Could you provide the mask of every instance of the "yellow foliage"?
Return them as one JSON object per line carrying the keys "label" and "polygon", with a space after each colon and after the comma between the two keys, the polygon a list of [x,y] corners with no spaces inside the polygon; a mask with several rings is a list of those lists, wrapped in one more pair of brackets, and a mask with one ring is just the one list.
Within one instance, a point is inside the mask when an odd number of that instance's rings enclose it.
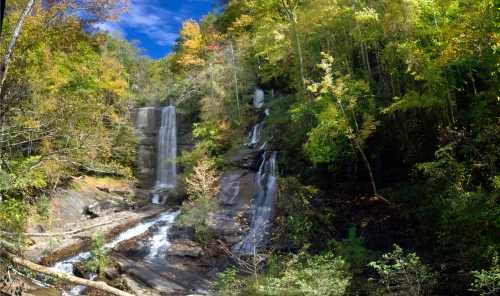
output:
{"label": "yellow foliage", "polygon": [[189,20],[185,22],[184,21],[180,34],[182,40],[180,46],[180,50],[177,63],[184,69],[191,67],[202,66],[204,63],[203,59],[201,58],[203,51],[204,42],[202,33],[199,24],[191,20]]}

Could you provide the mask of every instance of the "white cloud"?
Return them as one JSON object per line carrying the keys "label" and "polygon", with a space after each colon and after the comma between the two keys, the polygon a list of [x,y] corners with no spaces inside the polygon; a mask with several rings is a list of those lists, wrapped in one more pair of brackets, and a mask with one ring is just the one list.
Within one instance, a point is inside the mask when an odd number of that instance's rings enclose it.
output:
{"label": "white cloud", "polygon": [[107,32],[112,36],[116,38],[125,38],[126,35],[123,29],[118,25],[115,23],[108,22],[104,23],[100,23],[93,26],[96,26],[94,27],[102,31]]}
{"label": "white cloud", "polygon": [[170,46],[174,44],[178,36],[178,27],[185,19],[189,18],[188,14],[189,10],[183,9],[180,12],[167,10],[161,7],[158,3],[165,0],[158,1],[144,0],[130,0],[128,12],[121,16],[117,22],[108,22],[99,24],[94,27],[123,38],[127,38],[126,31],[133,30],[145,35],[158,45],[165,46]]}

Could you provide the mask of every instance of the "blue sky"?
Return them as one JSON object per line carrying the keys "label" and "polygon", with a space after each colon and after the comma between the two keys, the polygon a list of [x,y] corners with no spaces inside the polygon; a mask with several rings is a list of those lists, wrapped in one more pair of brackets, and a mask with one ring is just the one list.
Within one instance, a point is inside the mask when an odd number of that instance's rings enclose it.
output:
{"label": "blue sky", "polygon": [[183,21],[190,19],[198,20],[212,9],[214,0],[129,0],[129,5],[128,12],[120,17],[117,22],[108,22],[96,25],[102,30],[107,31],[111,34],[132,41],[136,41],[137,46],[142,49],[144,54],[155,59],[163,57],[170,52],[175,43],[178,33]]}

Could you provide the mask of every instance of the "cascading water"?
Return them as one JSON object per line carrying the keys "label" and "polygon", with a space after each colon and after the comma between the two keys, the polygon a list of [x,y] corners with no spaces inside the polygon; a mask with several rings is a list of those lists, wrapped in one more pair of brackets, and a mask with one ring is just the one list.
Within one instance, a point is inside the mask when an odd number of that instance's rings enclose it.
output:
{"label": "cascading water", "polygon": [[275,151],[271,152],[265,151],[262,156],[262,161],[256,176],[256,180],[258,191],[253,203],[253,214],[250,229],[241,242],[240,242],[233,247],[233,251],[240,254],[249,255],[253,254],[257,248],[264,245],[269,236],[270,227],[275,214],[275,206],[277,199],[277,183],[276,179],[277,171],[277,152]]}
{"label": "cascading water", "polygon": [[[165,212],[156,218],[149,221],[143,222],[121,233],[113,240],[104,246],[105,249],[111,249],[117,246],[121,242],[134,238],[143,234],[154,225],[159,224],[163,224],[158,231],[151,239],[151,248],[148,257],[149,258],[158,256],[159,251],[168,248],[169,244],[167,240],[167,233],[178,215],[179,215],[180,211],[176,211],[174,212]],[[82,252],[66,260],[58,262],[52,266],[54,270],[68,274],[74,275],[74,266],[78,263],[88,259],[92,256],[90,252]],[[65,292],[65,295],[80,295],[86,287],[82,286],[76,286],[68,292]],[[96,278],[93,275],[91,279]],[[161,245],[165,245],[164,249]]]}
{"label": "cascading water", "polygon": [[[177,171],[176,165],[177,147],[176,112],[175,106],[162,107],[161,125],[159,131],[157,149],[157,166],[156,175],[155,190],[159,191],[163,189],[172,189],[176,187]],[[160,204],[160,196],[157,192],[153,197],[152,203]]]}
{"label": "cascading water", "polygon": [[175,212],[171,215],[166,216],[163,222],[164,222],[154,234],[150,240],[151,244],[150,250],[148,256],[145,258],[148,260],[152,260],[158,257],[168,249],[171,244],[168,238],[168,232],[172,226],[177,216],[180,214],[180,210]]}
{"label": "cascading water", "polygon": [[263,126],[263,123],[258,123],[251,129],[253,130],[249,133],[248,142],[247,141],[246,145],[252,148],[254,148],[260,143],[261,139],[261,134]]}
{"label": "cascading water", "polygon": [[255,108],[259,109],[263,107],[265,100],[265,95],[263,90],[259,88],[256,88],[253,99],[253,104]]}

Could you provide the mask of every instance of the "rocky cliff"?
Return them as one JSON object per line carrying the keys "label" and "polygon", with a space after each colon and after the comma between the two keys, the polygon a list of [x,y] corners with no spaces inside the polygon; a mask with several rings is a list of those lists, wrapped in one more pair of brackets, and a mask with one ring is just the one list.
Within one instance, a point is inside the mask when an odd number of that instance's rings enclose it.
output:
{"label": "rocky cliff", "polygon": [[[135,174],[138,181],[137,187],[143,189],[150,189],[155,185],[156,173],[156,159],[158,136],[158,132],[161,122],[161,107],[145,107],[133,109],[131,113],[132,119],[134,123],[138,142],[136,168]],[[193,146],[192,131],[191,127],[192,125],[189,119],[185,116],[181,114],[177,114],[177,150],[179,156],[183,151],[190,150]]]}

